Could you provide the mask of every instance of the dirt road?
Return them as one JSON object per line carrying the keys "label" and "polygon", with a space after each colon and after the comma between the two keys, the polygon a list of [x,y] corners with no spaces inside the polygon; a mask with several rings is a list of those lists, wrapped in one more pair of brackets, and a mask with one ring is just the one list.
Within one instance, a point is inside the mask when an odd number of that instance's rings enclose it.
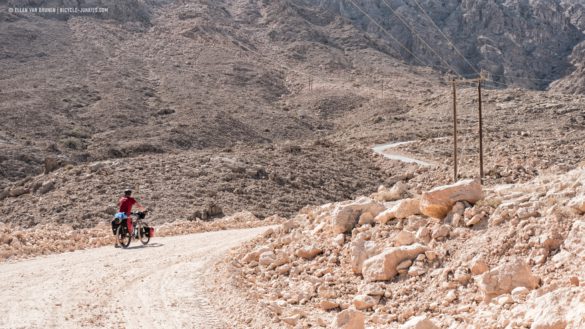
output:
{"label": "dirt road", "polygon": [[203,278],[212,274],[212,265],[229,249],[264,232],[267,227],[250,229],[232,230],[154,239],[145,247],[133,242],[129,249],[124,250],[107,247],[48,256],[30,260],[0,265],[0,328],[199,328],[222,328],[226,326],[208,302],[209,298],[203,288]]}

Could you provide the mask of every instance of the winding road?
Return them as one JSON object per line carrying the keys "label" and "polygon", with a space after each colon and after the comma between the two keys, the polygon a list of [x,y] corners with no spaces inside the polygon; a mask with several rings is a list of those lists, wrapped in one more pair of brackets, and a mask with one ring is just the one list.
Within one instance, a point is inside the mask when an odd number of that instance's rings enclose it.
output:
{"label": "winding road", "polygon": [[162,238],[153,238],[147,247],[133,242],[128,250],[116,249],[112,246],[41,257],[36,259],[0,264],[0,328],[188,328],[223,328],[227,326],[210,305],[202,278],[213,274],[211,265],[220,259],[230,249],[266,231],[268,227],[250,229],[230,230]]}

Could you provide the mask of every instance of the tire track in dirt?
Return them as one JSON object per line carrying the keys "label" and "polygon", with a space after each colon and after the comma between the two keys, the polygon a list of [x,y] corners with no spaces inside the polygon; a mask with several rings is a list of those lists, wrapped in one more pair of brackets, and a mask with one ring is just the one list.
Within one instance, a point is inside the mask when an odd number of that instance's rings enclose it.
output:
{"label": "tire track in dirt", "polygon": [[116,249],[112,246],[42,257],[31,260],[0,264],[0,328],[77,328],[81,327],[96,328],[227,328],[210,303],[205,287],[205,278],[213,275],[211,265],[218,260],[230,249],[268,229],[262,228],[231,230],[163,238],[155,238],[145,247],[134,241],[128,250]]}

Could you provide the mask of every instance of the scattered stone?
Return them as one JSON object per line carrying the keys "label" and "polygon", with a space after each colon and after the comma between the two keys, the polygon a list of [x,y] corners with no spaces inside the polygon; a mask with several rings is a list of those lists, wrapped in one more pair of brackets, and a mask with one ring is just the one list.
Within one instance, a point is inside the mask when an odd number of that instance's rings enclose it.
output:
{"label": "scattered stone", "polygon": [[394,240],[395,240],[395,245],[400,246],[413,244],[415,241],[415,237],[413,233],[406,231],[403,230],[398,233]]}
{"label": "scattered stone", "polygon": [[336,302],[329,300],[323,300],[318,303],[318,307],[321,309],[326,311],[340,307],[338,306],[340,305]]}
{"label": "scattered stone", "polygon": [[259,255],[259,258],[258,263],[261,265],[267,266],[273,263],[275,259],[275,255],[273,251],[270,250],[270,251],[263,252],[263,253]]}
{"label": "scattered stone", "polygon": [[321,249],[314,246],[306,246],[296,251],[296,255],[303,258],[308,260],[312,259],[322,252],[322,250]]}
{"label": "scattered stone", "polygon": [[362,273],[366,282],[390,280],[397,274],[396,268],[398,264],[408,259],[413,260],[420,254],[428,250],[428,248],[419,244],[412,244],[414,245],[390,248],[384,251],[380,254],[367,259],[363,264]]}
{"label": "scattered stone", "polygon": [[392,201],[400,199],[406,194],[407,190],[407,186],[404,182],[400,181],[393,185],[391,189],[389,190],[383,186],[379,187],[376,193],[372,194],[372,198],[377,201],[382,202]]}
{"label": "scattered stone", "polygon": [[575,197],[569,201],[567,205],[575,209],[581,213],[585,213],[585,194],[581,194],[581,195]]}
{"label": "scattered stone", "polygon": [[440,329],[434,323],[425,316],[423,315],[419,315],[421,316],[417,316],[410,319],[401,326],[400,329]]}
{"label": "scattered stone", "polygon": [[476,214],[469,220],[465,222],[465,225],[469,227],[472,226],[473,226],[481,222],[482,218],[483,217],[479,214]]}
{"label": "scattered stone", "polygon": [[434,239],[438,240],[443,239],[448,236],[451,230],[451,228],[449,225],[445,224],[441,225],[440,225],[434,228],[431,235],[433,239]]}
{"label": "scattered stone", "polygon": [[572,287],[568,288],[560,288],[528,302],[527,301],[525,319],[533,322],[530,328],[585,328],[585,290],[581,287]]}
{"label": "scattered stone", "polygon": [[334,234],[350,232],[358,222],[359,219],[362,214],[368,212],[374,217],[384,210],[384,206],[377,202],[367,197],[362,197],[350,203],[343,203],[336,206],[331,213],[332,219],[332,229]]}
{"label": "scattered stone", "polygon": [[525,301],[524,300],[530,291],[528,288],[524,287],[517,287],[513,289],[510,294],[514,300],[515,302],[519,303],[523,301]]}
{"label": "scattered stone", "polygon": [[364,329],[365,323],[365,316],[363,312],[357,310],[351,309],[347,309],[338,313],[332,324],[332,328],[345,329]]}
{"label": "scattered stone", "polygon": [[399,264],[398,265],[396,268],[396,270],[397,272],[402,274],[407,272],[409,267],[413,264],[412,260],[407,259]]}
{"label": "scattered stone", "polygon": [[416,235],[416,240],[419,242],[426,244],[430,242],[431,238],[431,231],[426,227],[420,227],[417,232]]}
{"label": "scattered stone", "polygon": [[353,299],[352,301],[354,306],[357,310],[365,310],[371,308],[376,305],[377,305],[378,301],[377,299],[371,296],[367,295],[356,295]]}
{"label": "scattered stone", "polygon": [[12,188],[9,193],[9,196],[15,198],[13,197],[18,197],[22,195],[30,193],[30,191],[28,188],[20,187],[14,187],[16,188]]}
{"label": "scattered stone", "polygon": [[532,272],[528,264],[521,260],[517,259],[509,263],[497,267],[481,275],[479,279],[479,284],[480,288],[484,294],[486,300],[489,300],[494,297],[502,294],[509,293],[516,287],[524,287],[531,289],[538,287],[540,280],[532,274]]}
{"label": "scattered stone", "polygon": [[478,257],[472,260],[470,267],[471,272],[474,276],[482,274],[488,271],[490,269],[489,268],[486,262],[482,259]]}
{"label": "scattered stone", "polygon": [[56,183],[54,179],[51,179],[42,184],[37,191],[38,193],[42,195],[47,193],[54,189],[55,183]]}

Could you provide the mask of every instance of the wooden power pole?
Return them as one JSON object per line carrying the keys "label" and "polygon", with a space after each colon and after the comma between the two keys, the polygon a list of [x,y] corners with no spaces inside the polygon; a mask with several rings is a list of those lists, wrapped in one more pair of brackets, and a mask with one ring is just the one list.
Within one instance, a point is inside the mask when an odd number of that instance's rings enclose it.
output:
{"label": "wooden power pole", "polygon": [[458,179],[457,166],[458,165],[457,158],[457,119],[456,96],[456,83],[455,78],[453,78],[452,83],[453,89],[452,93],[453,97],[453,143],[454,147],[453,151],[454,179],[455,183]]}
{"label": "wooden power pole", "polygon": [[482,185],[483,183],[484,176],[483,157],[483,140],[482,119],[482,112],[481,83],[482,79],[481,75],[478,81],[478,99],[479,121],[479,142],[480,164],[480,178]]}

